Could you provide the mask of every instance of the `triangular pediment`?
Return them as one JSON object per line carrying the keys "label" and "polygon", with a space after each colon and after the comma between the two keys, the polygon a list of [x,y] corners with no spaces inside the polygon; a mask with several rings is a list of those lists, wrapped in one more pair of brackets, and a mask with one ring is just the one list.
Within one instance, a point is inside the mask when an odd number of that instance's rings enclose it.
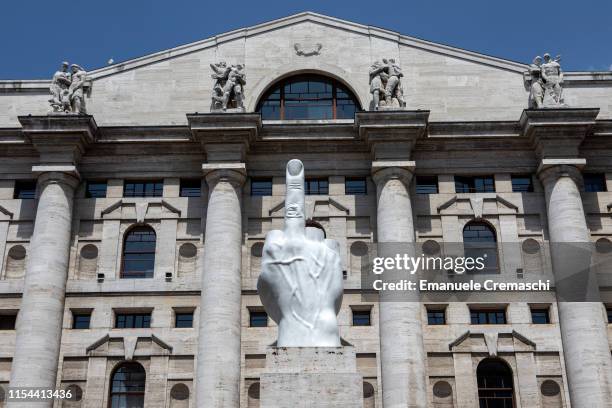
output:
{"label": "triangular pediment", "polygon": [[[143,66],[175,58],[209,48],[214,48],[228,42],[264,35],[268,32],[294,26],[303,25],[306,29],[309,23],[328,27],[341,31],[370,36],[404,45],[477,63],[484,64],[519,73],[524,72],[527,68],[527,64],[517,62],[466,50],[405,35],[399,32],[364,24],[357,23],[308,11],[255,25],[230,31],[197,41],[118,63],[90,71],[88,77],[95,79]],[[305,56],[316,55],[325,44],[318,42],[302,42],[291,43],[297,54]]]}

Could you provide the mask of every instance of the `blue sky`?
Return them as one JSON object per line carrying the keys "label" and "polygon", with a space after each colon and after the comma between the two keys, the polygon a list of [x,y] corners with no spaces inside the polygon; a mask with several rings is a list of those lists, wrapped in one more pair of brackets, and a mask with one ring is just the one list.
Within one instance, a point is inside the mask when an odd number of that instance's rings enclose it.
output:
{"label": "blue sky", "polygon": [[209,1],[106,0],[102,1],[5,1],[1,6],[3,16],[0,31],[2,58],[0,65],[0,79],[34,79],[49,78],[62,60],[78,63],[88,70],[103,67],[110,57],[118,62],[205,38],[220,33],[308,10],[360,23],[381,27],[428,40],[521,62],[530,62],[535,55],[549,52],[553,55],[562,54],[562,67],[569,71],[593,70],[600,71],[612,70],[612,0],[557,1],[547,0],[473,0],[439,1],[435,0],[371,1],[356,0],[298,1],[293,0]]}

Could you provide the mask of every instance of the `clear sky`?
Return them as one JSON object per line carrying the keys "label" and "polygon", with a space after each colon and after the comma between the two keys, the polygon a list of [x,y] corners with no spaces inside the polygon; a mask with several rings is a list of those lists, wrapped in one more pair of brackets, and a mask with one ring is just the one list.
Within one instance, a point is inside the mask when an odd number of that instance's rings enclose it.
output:
{"label": "clear sky", "polygon": [[305,11],[312,11],[343,19],[396,31],[400,33],[520,62],[530,62],[534,56],[548,52],[553,55],[562,54],[562,69],[576,71],[586,70],[605,71],[612,70],[612,0],[460,0],[446,1],[430,0],[376,1],[312,0],[308,1],[286,0],[219,0],[215,1],[99,0],[48,1],[10,0],[2,3],[0,79],[49,79],[62,60],[77,63],[89,70],[104,66],[111,57],[118,62],[206,38],[216,34]]}

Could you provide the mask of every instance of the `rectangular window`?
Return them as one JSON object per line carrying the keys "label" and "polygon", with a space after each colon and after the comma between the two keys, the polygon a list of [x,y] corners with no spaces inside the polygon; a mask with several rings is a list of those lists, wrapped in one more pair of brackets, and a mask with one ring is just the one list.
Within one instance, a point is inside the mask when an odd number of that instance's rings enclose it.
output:
{"label": "rectangular window", "polygon": [[445,311],[444,309],[434,308],[427,308],[427,311],[428,325],[444,325],[446,324],[445,315]]}
{"label": "rectangular window", "polygon": [[310,178],[305,180],[305,195],[328,195],[328,178]]}
{"label": "rectangular window", "polygon": [[116,314],[115,328],[150,328],[151,318],[151,312],[147,313],[120,313]]}
{"label": "rectangular window", "polygon": [[201,179],[180,179],[180,197],[201,197]]}
{"label": "rectangular window", "polygon": [[251,196],[272,196],[272,191],[273,183],[272,178],[251,178]]}
{"label": "rectangular window", "polygon": [[84,313],[78,312],[80,313],[73,312],[72,329],[89,329],[90,327],[91,313]]}
{"label": "rectangular window", "polygon": [[27,180],[23,181],[21,180],[15,181],[14,196],[15,199],[36,199],[36,181],[31,180]]}
{"label": "rectangular window", "polygon": [[132,181],[126,180],[124,183],[124,197],[162,197],[163,193],[163,181]]}
{"label": "rectangular window", "polygon": [[604,173],[585,173],[583,175],[585,192],[603,192],[607,191],[606,186],[606,181]]}
{"label": "rectangular window", "polygon": [[512,191],[515,192],[533,192],[534,190],[533,185],[533,181],[531,175],[511,175]]}
{"label": "rectangular window", "polygon": [[249,310],[249,326],[252,327],[267,327],[268,325],[268,316],[266,312],[265,311],[255,310]]}
{"label": "rectangular window", "polygon": [[371,309],[363,310],[365,309],[352,309],[352,325],[355,326],[370,326],[371,324]]}
{"label": "rectangular window", "polygon": [[456,193],[478,193],[495,192],[494,180],[493,176],[455,176],[455,185]]}
{"label": "rectangular window", "polygon": [[416,176],[416,194],[436,194],[439,192],[438,187],[438,176]]}
{"label": "rectangular window", "polygon": [[107,193],[107,181],[87,181],[86,186],[86,198],[105,198]]}
{"label": "rectangular window", "polygon": [[531,308],[531,312],[532,322],[534,324],[550,324],[549,308]]}
{"label": "rectangular window", "polygon": [[501,308],[497,309],[476,309],[478,310],[470,309],[471,320],[471,324],[506,324],[506,314],[505,309]]}
{"label": "rectangular window", "polygon": [[367,195],[367,182],[365,177],[346,177],[345,180],[345,195]]}
{"label": "rectangular window", "polygon": [[16,313],[10,313],[8,314],[0,314],[0,330],[15,330],[16,321],[17,315]]}
{"label": "rectangular window", "polygon": [[193,326],[193,312],[176,312],[175,315],[175,327],[178,328],[192,328]]}

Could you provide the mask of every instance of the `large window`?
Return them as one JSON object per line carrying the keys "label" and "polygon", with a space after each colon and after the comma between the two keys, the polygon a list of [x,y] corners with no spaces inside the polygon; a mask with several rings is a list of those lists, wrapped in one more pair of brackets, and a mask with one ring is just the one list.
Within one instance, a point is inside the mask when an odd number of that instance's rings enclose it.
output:
{"label": "large window", "polygon": [[261,114],[263,120],[293,120],[316,119],[352,119],[359,106],[356,98],[344,85],[333,79],[318,75],[309,74],[291,77],[281,81],[273,86],[264,96],[259,103],[257,109]]}
{"label": "large window", "polygon": [[505,362],[495,359],[485,359],[478,365],[477,372],[477,377],[479,404],[479,408],[514,408],[513,393],[513,380],[511,370]]}
{"label": "large window", "polygon": [[329,186],[327,178],[307,178],[305,181],[305,195],[329,195]]}
{"label": "large window", "polygon": [[151,320],[151,312],[145,312],[143,313],[117,313],[115,321],[115,328],[123,329],[128,328],[150,328]]}
{"label": "large window", "polygon": [[126,180],[124,184],[124,197],[161,197],[163,194],[163,181],[134,181]]}
{"label": "large window", "polygon": [[110,397],[111,401],[110,408],[144,408],[144,402],[146,375],[144,368],[139,363],[123,363],[114,372],[111,378],[111,390]]}
{"label": "large window", "polygon": [[505,308],[492,308],[490,309],[470,309],[470,316],[471,324],[479,325],[480,324],[507,324],[506,316],[506,312]]}
{"label": "large window", "polygon": [[481,270],[475,268],[468,271],[471,273],[496,273],[498,270],[498,261],[496,235],[494,230],[486,223],[482,222],[470,222],[464,227],[463,234],[463,240],[465,257],[474,259],[481,258],[485,268]]}
{"label": "large window", "polygon": [[144,226],[132,228],[126,235],[123,250],[123,257],[121,274],[121,278],[152,278],[154,273],[155,254],[156,244],[156,235],[154,231],[151,227]]}
{"label": "large window", "polygon": [[455,185],[456,193],[478,193],[495,192],[494,180],[493,176],[455,176]]}

